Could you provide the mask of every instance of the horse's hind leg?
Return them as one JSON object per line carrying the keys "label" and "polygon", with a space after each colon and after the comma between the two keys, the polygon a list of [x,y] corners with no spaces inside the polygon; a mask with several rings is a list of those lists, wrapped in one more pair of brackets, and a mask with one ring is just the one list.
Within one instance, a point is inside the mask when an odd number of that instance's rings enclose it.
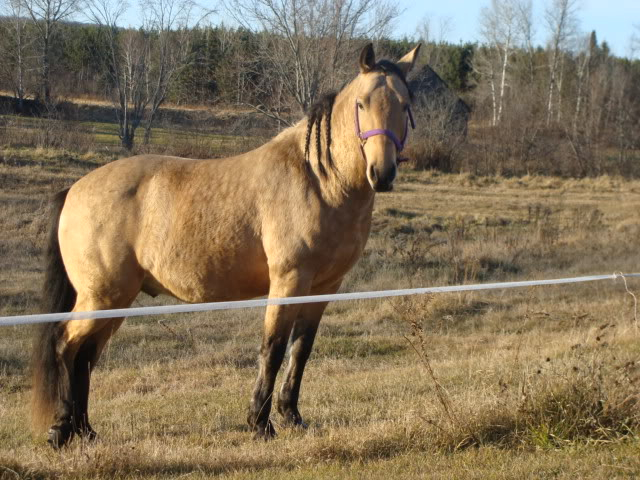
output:
{"label": "horse's hind leg", "polygon": [[90,385],[90,375],[98,360],[104,347],[109,339],[121,325],[124,319],[115,319],[103,320],[105,325],[96,333],[87,338],[79,349],[75,357],[73,367],[72,397],[73,401],[73,427],[74,433],[84,436],[91,440],[95,438],[96,434],[89,423],[88,414],[88,401]]}
{"label": "horse's hind leg", "polygon": [[[94,319],[70,321],[64,324],[62,333],[57,341],[56,350],[58,360],[58,400],[54,415],[54,422],[48,432],[48,442],[55,448],[63,447],[75,434],[87,435],[92,439],[95,435],[88,422],[88,400],[91,372],[108,339],[122,323],[122,318],[114,319]],[[73,311],[84,311],[127,307],[130,302],[112,304],[82,299],[80,294]]]}
{"label": "horse's hind leg", "polygon": [[73,429],[76,434],[92,439],[96,436],[89,423],[88,416],[88,398],[90,383],[90,373],[96,359],[96,343],[89,338],[80,348],[77,353],[73,364],[72,399],[72,408]]}

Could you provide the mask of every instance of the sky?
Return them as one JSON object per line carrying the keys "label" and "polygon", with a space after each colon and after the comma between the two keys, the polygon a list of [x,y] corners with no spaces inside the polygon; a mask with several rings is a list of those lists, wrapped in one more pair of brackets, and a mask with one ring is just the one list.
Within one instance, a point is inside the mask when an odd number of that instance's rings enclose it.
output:
{"label": "sky", "polygon": [[[404,12],[398,20],[395,31],[411,36],[424,18],[430,18],[431,29],[435,31],[436,40],[439,36],[439,26],[444,19],[448,25],[443,39],[453,43],[479,40],[479,18],[482,7],[490,5],[490,0],[442,0],[438,1],[420,0],[398,0]],[[596,31],[599,42],[606,41],[617,56],[628,56],[630,39],[633,33],[633,25],[640,25],[640,0],[581,0],[580,16],[580,29],[585,32]],[[538,44],[544,44],[545,40],[543,17],[544,9],[549,0],[533,0]]]}
{"label": "sky", "polygon": [[[440,39],[440,25],[445,24],[443,40],[453,43],[480,41],[479,18],[482,7],[489,5],[491,0],[396,0],[403,12],[392,30],[392,36],[398,38],[414,36],[418,26],[425,18],[429,19],[436,40]],[[634,30],[634,25],[640,25],[640,0],[580,0],[580,29],[587,34],[595,29],[599,42],[606,41],[616,56],[630,56],[630,39]],[[546,42],[543,22],[544,7],[552,0],[533,0],[536,32],[536,43],[542,45]],[[123,20],[124,24],[135,25],[139,24],[139,11],[136,7],[137,0],[130,0],[131,7]],[[212,23],[219,23],[224,20],[226,24],[233,23],[225,16],[215,14],[211,17]],[[196,0],[206,8],[216,7],[218,0]],[[222,13],[224,8],[219,7],[218,11]]]}

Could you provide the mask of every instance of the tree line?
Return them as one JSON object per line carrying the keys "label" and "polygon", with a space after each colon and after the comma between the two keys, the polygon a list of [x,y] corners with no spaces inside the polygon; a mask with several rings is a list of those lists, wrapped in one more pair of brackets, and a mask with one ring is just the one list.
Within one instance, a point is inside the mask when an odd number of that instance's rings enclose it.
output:
{"label": "tree line", "polygon": [[[579,0],[548,0],[541,18],[534,18],[531,0],[493,0],[482,10],[480,20],[482,39],[474,54],[473,69],[477,78],[473,94],[476,117],[484,128],[478,136],[484,138],[478,145],[487,152],[485,162],[496,164],[483,169],[522,173],[546,172],[584,176],[608,172],[623,173],[633,170],[638,173],[640,141],[640,61],[632,58],[640,52],[637,35],[630,39],[630,57],[618,57],[613,55],[606,41],[599,41],[596,31],[584,32],[580,29]],[[543,47],[534,45],[536,29],[546,41]]]}
{"label": "tree line", "polygon": [[20,107],[25,98],[36,98],[44,105],[55,104],[54,99],[85,97],[108,99],[114,105],[123,147],[133,149],[137,128],[143,128],[146,142],[162,104],[248,107],[273,119],[280,128],[297,120],[324,92],[338,88],[355,74],[354,58],[364,43],[373,40],[380,55],[396,59],[418,41],[423,41],[422,65],[429,64],[441,78],[467,102],[473,113],[469,138],[462,141],[451,132],[424,128],[418,141],[436,143],[442,148],[423,149],[450,157],[445,160],[424,157],[419,166],[489,173],[525,173],[548,172],[578,175],[592,175],[611,170],[612,163],[621,172],[636,160],[640,142],[640,61],[634,58],[640,51],[640,26],[630,42],[631,50],[627,57],[614,56],[606,42],[599,40],[596,32],[581,32],[577,0],[548,0],[542,18],[534,18],[531,0],[491,0],[478,18],[481,35],[479,42],[455,44],[434,37],[430,22],[425,19],[414,36],[396,40],[391,34],[399,7],[390,0],[228,0],[220,6],[234,16],[238,26],[213,25],[214,16],[188,0],[141,0],[142,22],[138,29],[120,27],[127,6],[122,0],[5,0],[0,26],[0,88],[13,93]]}

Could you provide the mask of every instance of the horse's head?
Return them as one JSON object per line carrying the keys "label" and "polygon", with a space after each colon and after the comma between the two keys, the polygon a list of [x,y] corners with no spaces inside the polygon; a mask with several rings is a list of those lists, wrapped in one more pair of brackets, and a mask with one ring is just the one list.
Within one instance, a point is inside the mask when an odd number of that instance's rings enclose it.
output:
{"label": "horse's head", "polygon": [[380,192],[390,191],[393,187],[399,156],[407,139],[409,127],[414,125],[410,108],[411,96],[406,80],[406,76],[414,65],[421,45],[417,46],[396,63],[384,60],[376,62],[373,47],[370,43],[362,51],[360,58],[360,73],[352,84],[353,105],[355,129],[354,135],[359,139],[362,161],[366,162],[366,174],[368,182],[375,191]]}

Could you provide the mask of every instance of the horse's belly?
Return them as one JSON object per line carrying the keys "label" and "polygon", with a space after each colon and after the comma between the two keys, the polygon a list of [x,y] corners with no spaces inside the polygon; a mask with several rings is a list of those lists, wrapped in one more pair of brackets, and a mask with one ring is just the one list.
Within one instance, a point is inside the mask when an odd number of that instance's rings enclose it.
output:
{"label": "horse's belly", "polygon": [[143,289],[148,292],[166,293],[187,302],[197,303],[203,302],[241,300],[266,295],[269,288],[269,278],[267,261],[261,248],[228,249],[212,248],[208,251],[204,249],[193,249],[190,253],[187,246],[177,254],[169,253],[157,267],[149,269]]}
{"label": "horse's belly", "polygon": [[254,257],[251,261],[234,262],[233,264],[218,266],[202,273],[205,287],[202,291],[197,293],[200,298],[189,301],[203,301],[207,302],[214,301],[237,300],[249,299],[268,294],[270,282],[267,262]]}

